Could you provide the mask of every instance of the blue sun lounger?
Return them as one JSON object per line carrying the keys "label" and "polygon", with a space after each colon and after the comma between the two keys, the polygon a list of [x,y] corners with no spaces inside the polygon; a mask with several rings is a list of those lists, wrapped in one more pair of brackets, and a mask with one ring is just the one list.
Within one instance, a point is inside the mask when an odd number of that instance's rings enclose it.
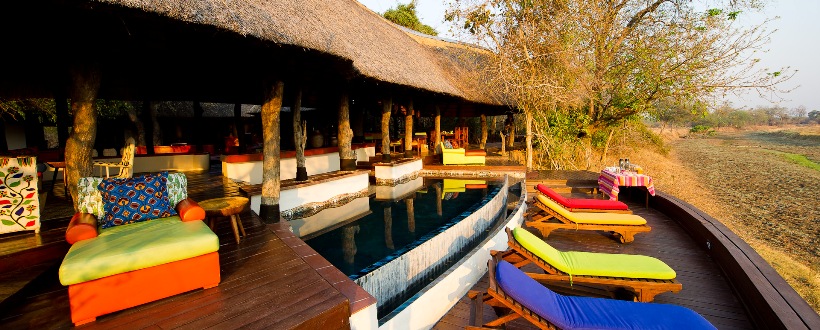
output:
{"label": "blue sun lounger", "polygon": [[[493,259],[489,263],[489,273],[490,285],[486,297],[481,293],[473,291],[469,295],[473,300],[473,311],[471,315],[473,324],[485,327],[496,327],[520,317],[524,318],[543,329],[716,329],[713,325],[697,313],[684,307],[665,304],[645,303],[599,298],[564,296],[556,293],[543,286],[506,261]],[[507,314],[499,315],[499,319],[484,324],[478,323],[483,320],[483,306],[477,302],[482,302],[494,307],[498,310],[508,310]]]}

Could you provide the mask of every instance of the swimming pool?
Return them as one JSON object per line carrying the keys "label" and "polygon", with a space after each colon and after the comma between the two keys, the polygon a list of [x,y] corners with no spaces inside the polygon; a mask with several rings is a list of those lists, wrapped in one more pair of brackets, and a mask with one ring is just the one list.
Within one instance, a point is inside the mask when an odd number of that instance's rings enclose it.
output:
{"label": "swimming pool", "polygon": [[[463,249],[469,250],[471,243],[481,239],[481,233],[493,222],[506,202],[506,190],[502,200],[496,197],[502,189],[503,181],[452,179],[417,179],[395,187],[375,186],[375,194],[368,198],[361,198],[338,207],[324,210],[310,219],[294,219],[291,223],[295,233],[303,238],[308,245],[378,299],[380,317],[387,314],[422,287],[434,279],[452,262],[459,259]],[[324,229],[312,228],[319,223],[323,223]],[[492,210],[486,206],[490,200],[494,201]],[[467,218],[472,220],[468,223],[460,223]]]}
{"label": "swimming pool", "polygon": [[[307,244],[347,275],[355,278],[362,271],[394,253],[405,248],[431,232],[437,229],[484,199],[500,183],[487,183],[483,180],[469,180],[475,183],[460,188],[457,183],[447,179],[448,187],[444,186],[444,179],[428,179],[417,189],[396,198],[380,198],[376,195],[366,198],[369,213],[351,222],[317,235],[303,236]],[[351,202],[360,205],[364,198]],[[333,212],[334,209],[327,209],[322,212]]]}

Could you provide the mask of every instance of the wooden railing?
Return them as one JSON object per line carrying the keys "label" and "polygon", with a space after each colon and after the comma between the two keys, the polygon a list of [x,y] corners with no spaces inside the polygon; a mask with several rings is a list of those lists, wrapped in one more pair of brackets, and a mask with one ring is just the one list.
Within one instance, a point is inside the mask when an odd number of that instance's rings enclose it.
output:
{"label": "wooden railing", "polygon": [[733,289],[741,301],[755,326],[762,329],[820,329],[820,317],[796,291],[749,245],[719,221],[693,206],[671,195],[658,191],[656,195],[650,199],[650,205],[679,223],[688,233],[715,261],[724,273]]}

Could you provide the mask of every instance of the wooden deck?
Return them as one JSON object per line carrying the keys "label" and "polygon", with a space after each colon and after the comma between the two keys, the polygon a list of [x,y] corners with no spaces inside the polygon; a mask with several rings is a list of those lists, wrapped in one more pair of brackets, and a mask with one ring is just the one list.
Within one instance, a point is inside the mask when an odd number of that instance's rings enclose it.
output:
{"label": "wooden deck", "polygon": [[[656,296],[655,303],[668,303],[687,307],[701,314],[719,329],[749,329],[753,327],[746,312],[716,263],[697,245],[690,238],[676,222],[655,210],[646,208],[640,204],[630,203],[630,208],[637,214],[646,218],[652,228],[651,232],[636,235],[635,242],[626,245],[620,244],[602,232],[595,232],[560,230],[553,232],[547,241],[557,249],[582,251],[649,255],[659,258],[676,270],[678,279],[683,285],[682,291],[676,294],[666,293]],[[468,298],[462,297],[458,304],[434,327],[438,329],[462,329],[469,323],[470,303]],[[519,319],[508,324],[507,329],[537,329],[525,320]],[[486,290],[488,284],[486,276],[474,286],[472,290]],[[495,315],[493,309],[485,305],[484,310],[485,320],[489,321]],[[532,265],[527,265],[525,269],[532,272],[539,271]]]}
{"label": "wooden deck", "polygon": [[[223,328],[272,328],[283,329],[297,327],[336,329],[348,326],[351,302],[356,301],[358,306],[371,303],[357,286],[316,254],[284,226],[263,224],[252,212],[246,210],[240,215],[248,236],[237,246],[228,221],[219,221],[215,229],[220,239],[221,283],[216,288],[193,291],[103,316],[83,328],[201,328],[213,326]],[[35,328],[40,329],[71,328],[67,289],[60,284],[57,277],[58,261],[50,266],[43,275],[28,285],[17,300],[0,311],[0,322],[4,329]],[[187,173],[189,196],[195,200],[239,195],[239,186],[216,173]],[[55,234],[65,230],[54,228]]]}

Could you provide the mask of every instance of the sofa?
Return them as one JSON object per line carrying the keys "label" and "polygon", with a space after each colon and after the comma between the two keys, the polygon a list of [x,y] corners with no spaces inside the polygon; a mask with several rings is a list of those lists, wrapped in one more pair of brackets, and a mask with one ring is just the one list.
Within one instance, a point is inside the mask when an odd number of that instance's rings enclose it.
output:
{"label": "sofa", "polygon": [[444,165],[460,165],[477,164],[484,165],[485,163],[486,152],[483,150],[466,150],[463,148],[445,148],[443,141],[440,145],[442,153],[442,161]]}
{"label": "sofa", "polygon": [[32,230],[39,234],[40,224],[40,211],[38,187],[38,176],[36,168],[36,157],[28,156],[20,156],[18,157],[0,157],[0,234],[21,231]]}
{"label": "sofa", "polygon": [[[72,322],[77,325],[93,322],[99,316],[200,288],[216,287],[220,281],[219,244],[218,238],[203,221],[206,212],[187,196],[187,180],[183,173],[162,174],[124,179],[81,178],[78,185],[78,211],[71,220],[66,231],[66,241],[72,245],[59,268],[59,281],[68,288]],[[173,206],[174,211],[159,212],[153,211],[157,218],[135,222],[121,220],[111,215],[120,210],[117,206],[129,204],[109,190],[129,195],[141,192],[153,193],[158,200]],[[151,214],[152,210],[137,205],[140,212]]]}

